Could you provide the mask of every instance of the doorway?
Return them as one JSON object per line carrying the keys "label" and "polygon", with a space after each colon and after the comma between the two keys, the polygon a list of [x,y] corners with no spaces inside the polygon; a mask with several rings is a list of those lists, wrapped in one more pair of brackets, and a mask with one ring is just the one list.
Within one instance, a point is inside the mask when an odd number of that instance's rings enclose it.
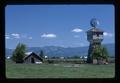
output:
{"label": "doorway", "polygon": [[31,57],[31,63],[35,63],[35,61],[33,57]]}

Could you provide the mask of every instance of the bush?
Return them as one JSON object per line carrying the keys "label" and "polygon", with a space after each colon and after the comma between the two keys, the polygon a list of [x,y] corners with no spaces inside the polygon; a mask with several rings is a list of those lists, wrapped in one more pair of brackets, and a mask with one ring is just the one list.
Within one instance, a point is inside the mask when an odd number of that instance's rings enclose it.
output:
{"label": "bush", "polygon": [[81,57],[76,55],[71,58],[75,59],[79,59]]}
{"label": "bush", "polygon": [[48,63],[53,64],[55,62],[52,60],[48,60]]}
{"label": "bush", "polygon": [[98,64],[101,64],[104,59],[105,59],[107,63],[108,61],[108,56],[109,58],[108,54],[109,55],[106,47],[104,46],[98,46],[100,45],[96,46],[93,50],[91,56],[92,54],[92,59],[97,59]]}

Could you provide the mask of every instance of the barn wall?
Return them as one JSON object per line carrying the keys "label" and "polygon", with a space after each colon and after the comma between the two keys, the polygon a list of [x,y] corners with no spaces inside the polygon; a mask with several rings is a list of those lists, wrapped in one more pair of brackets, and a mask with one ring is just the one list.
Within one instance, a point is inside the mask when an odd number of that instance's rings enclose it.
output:
{"label": "barn wall", "polygon": [[31,58],[33,57],[35,62],[42,62],[40,60],[32,56],[28,57],[24,62],[25,63],[31,63]]}

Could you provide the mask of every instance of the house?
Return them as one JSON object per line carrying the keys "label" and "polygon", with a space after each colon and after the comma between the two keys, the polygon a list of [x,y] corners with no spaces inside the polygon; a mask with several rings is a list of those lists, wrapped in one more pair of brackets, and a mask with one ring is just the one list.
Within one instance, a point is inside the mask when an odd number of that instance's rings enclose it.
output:
{"label": "house", "polygon": [[43,59],[35,53],[33,52],[28,52],[24,54],[27,56],[25,56],[23,60],[24,60],[24,63],[30,63],[41,64],[43,61]]}

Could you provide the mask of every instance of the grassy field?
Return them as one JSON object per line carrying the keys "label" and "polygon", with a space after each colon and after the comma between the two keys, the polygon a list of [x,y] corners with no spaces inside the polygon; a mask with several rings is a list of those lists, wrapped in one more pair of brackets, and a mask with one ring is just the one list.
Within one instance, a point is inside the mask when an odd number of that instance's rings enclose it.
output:
{"label": "grassy field", "polygon": [[68,63],[67,65],[67,63],[53,64],[44,64],[46,63],[40,64],[18,64],[12,63],[8,61],[6,61],[6,78],[113,78],[115,75],[115,64],[101,65],[84,64],[72,64]]}

